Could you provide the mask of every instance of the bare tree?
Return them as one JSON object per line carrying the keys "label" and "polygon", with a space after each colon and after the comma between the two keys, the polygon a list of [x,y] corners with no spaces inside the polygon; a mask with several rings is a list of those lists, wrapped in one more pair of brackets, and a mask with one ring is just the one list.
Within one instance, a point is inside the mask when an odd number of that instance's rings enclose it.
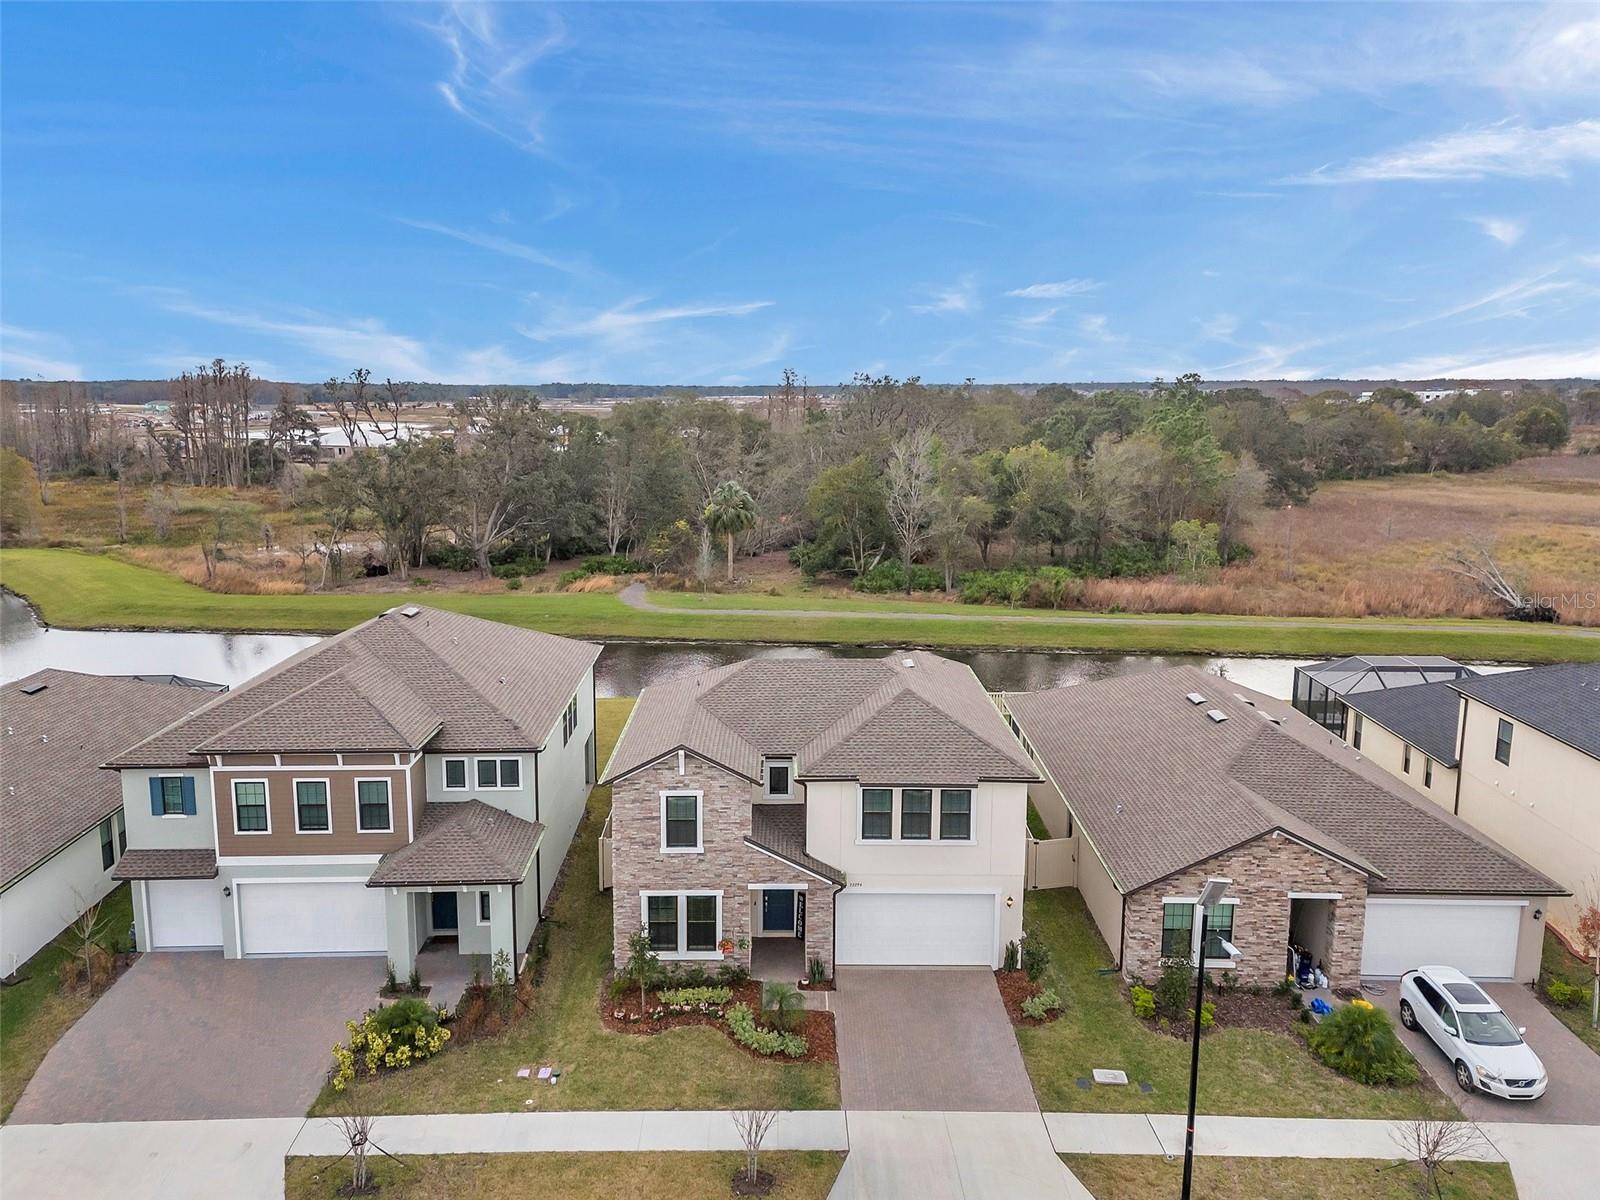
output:
{"label": "bare tree", "polygon": [[777,1112],[773,1110],[744,1110],[735,1112],[731,1115],[744,1147],[746,1157],[745,1178],[748,1184],[755,1185],[759,1179],[758,1156],[765,1137],[777,1119]]}
{"label": "bare tree", "polygon": [[1507,576],[1488,550],[1482,544],[1474,543],[1469,546],[1460,546],[1451,551],[1443,565],[1443,570],[1468,580],[1480,591],[1501,604],[1508,616],[1537,620],[1555,620],[1554,612],[1535,597],[1526,596],[1520,585]]}
{"label": "bare tree", "polygon": [[174,521],[180,506],[172,486],[161,484],[152,487],[145,503],[144,514],[157,538],[165,542],[171,534]]}
{"label": "bare tree", "polygon": [[99,901],[84,906],[82,896],[74,890],[74,894],[83,911],[68,925],[69,942],[74,955],[82,964],[84,985],[88,992],[94,992],[94,952],[102,935],[110,924],[110,916],[104,912]]}
{"label": "bare tree", "polygon": [[912,593],[912,561],[928,541],[936,495],[935,441],[930,429],[919,428],[902,435],[892,445],[887,468],[887,509],[891,526],[900,548],[906,594]]}
{"label": "bare tree", "polygon": [[1476,1125],[1466,1122],[1417,1119],[1401,1123],[1390,1135],[1406,1156],[1407,1161],[1418,1168],[1418,1196],[1424,1199],[1442,1200],[1443,1195],[1440,1175],[1447,1170],[1451,1162],[1468,1157],[1475,1157],[1488,1145]]}
{"label": "bare tree", "polygon": [[371,1178],[368,1156],[373,1150],[382,1154],[403,1167],[408,1165],[372,1140],[377,1121],[374,1117],[363,1115],[340,1115],[329,1119],[345,1140],[347,1148],[341,1159],[347,1157],[352,1160],[351,1194],[362,1194],[378,1190]]}

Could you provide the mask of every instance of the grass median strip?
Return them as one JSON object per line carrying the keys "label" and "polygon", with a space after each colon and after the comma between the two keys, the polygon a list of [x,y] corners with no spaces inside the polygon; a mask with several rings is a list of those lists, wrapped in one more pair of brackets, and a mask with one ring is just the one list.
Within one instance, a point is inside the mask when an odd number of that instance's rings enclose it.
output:
{"label": "grass median strip", "polygon": [[[381,1196],[395,1200],[508,1200],[536,1195],[571,1200],[615,1200],[619,1197],[670,1197],[674,1200],[725,1200],[731,1193],[730,1180],[745,1162],[742,1152],[644,1152],[610,1153],[544,1152],[526,1153],[439,1155],[401,1155],[399,1162],[374,1153],[369,1160]],[[828,1195],[842,1164],[843,1154],[823,1151],[762,1153],[759,1167],[777,1176],[770,1200],[821,1200]],[[349,1194],[350,1161],[316,1157],[291,1157],[285,1162],[285,1200],[332,1200]],[[382,1145],[381,1121],[374,1130],[375,1143]]]}
{"label": "grass median strip", "polygon": [[273,595],[236,595],[209,592],[162,571],[130,564],[111,556],[59,549],[8,549],[0,553],[0,583],[36,604],[47,622],[65,627],[337,632],[401,603],[421,603],[568,636],[799,643],[896,644],[959,648],[1022,648],[1312,656],[1354,653],[1434,653],[1475,660],[1533,661],[1600,660],[1600,639],[1562,628],[1522,626],[1506,622],[1332,621],[1320,618],[1189,617],[1179,614],[1036,614],[944,605],[933,615],[928,606],[875,600],[826,602],[776,597],[788,608],[818,606],[817,616],[788,616],[784,607],[755,613],[722,612],[722,601],[743,602],[745,597],[718,597],[715,604],[673,601],[660,612],[632,608],[610,593],[472,593],[425,589]]}
{"label": "grass median strip", "polygon": [[[1420,1175],[1415,1165],[1360,1159],[1252,1158],[1197,1157],[1194,1166],[1194,1193],[1210,1200],[1303,1200],[1307,1197],[1354,1198],[1365,1200],[1414,1200],[1419,1194]],[[1176,1195],[1182,1180],[1182,1158],[1170,1162],[1158,1156],[1062,1155],[1063,1161],[1097,1200],[1119,1200]],[[1461,1162],[1448,1165],[1440,1174],[1443,1200],[1516,1200],[1517,1192],[1509,1167],[1502,1163]]]}
{"label": "grass median strip", "polygon": [[[448,1049],[424,1064],[376,1076],[362,1075],[344,1094],[325,1089],[312,1112],[323,1114],[346,1112],[389,1113],[648,1109],[823,1109],[839,1107],[838,1074],[833,1064],[756,1061],[736,1046],[722,1030],[695,1026],[647,1036],[608,1031],[602,1024],[598,1004],[602,978],[610,964],[612,941],[611,893],[598,890],[596,838],[610,806],[609,788],[596,788],[590,797],[587,821],[573,841],[566,876],[551,919],[550,956],[542,985],[535,990],[532,1011],[504,1035]],[[606,762],[634,701],[625,699],[598,701],[598,762]],[[522,1065],[553,1065],[563,1072],[558,1085],[516,1078]]]}

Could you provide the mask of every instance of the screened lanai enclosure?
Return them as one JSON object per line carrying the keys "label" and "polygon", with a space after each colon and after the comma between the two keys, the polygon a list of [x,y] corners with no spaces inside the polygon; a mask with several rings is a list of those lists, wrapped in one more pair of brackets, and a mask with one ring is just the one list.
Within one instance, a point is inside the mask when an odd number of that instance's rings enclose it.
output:
{"label": "screened lanai enclosure", "polygon": [[1343,739],[1349,712],[1341,697],[1353,694],[1468,678],[1479,674],[1471,668],[1443,656],[1351,656],[1295,668],[1292,705]]}

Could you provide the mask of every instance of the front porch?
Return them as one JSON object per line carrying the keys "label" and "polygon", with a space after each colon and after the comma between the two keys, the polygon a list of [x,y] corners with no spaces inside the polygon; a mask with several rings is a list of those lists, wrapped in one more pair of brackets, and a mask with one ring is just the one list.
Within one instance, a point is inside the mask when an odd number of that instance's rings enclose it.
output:
{"label": "front porch", "polygon": [[428,1002],[454,1011],[475,975],[484,982],[492,978],[492,960],[489,955],[466,952],[454,940],[430,940],[416,955],[416,969],[423,984],[428,987]]}
{"label": "front porch", "polygon": [[514,972],[520,965],[523,946],[519,944],[517,904],[519,888],[503,885],[397,888],[385,889],[389,960],[397,979],[404,981],[415,971],[421,982],[430,988],[429,1003],[455,1008],[475,972],[485,981],[491,980],[495,958],[503,953]]}
{"label": "front porch", "polygon": [[806,977],[806,965],[803,940],[792,937],[767,938],[753,939],[751,954],[751,978],[763,981],[780,981],[794,984]]}

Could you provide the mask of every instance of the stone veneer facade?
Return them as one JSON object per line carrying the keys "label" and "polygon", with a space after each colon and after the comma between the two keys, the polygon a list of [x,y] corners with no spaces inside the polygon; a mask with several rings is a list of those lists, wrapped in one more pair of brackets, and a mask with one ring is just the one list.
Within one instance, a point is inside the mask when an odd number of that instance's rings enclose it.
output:
{"label": "stone veneer facade", "polygon": [[1283,835],[1268,835],[1130,893],[1125,899],[1123,975],[1152,981],[1161,974],[1160,956],[1164,896],[1196,896],[1207,877],[1223,877],[1235,880],[1227,895],[1237,898],[1232,942],[1243,954],[1236,973],[1239,983],[1256,986],[1273,985],[1284,977],[1289,936],[1290,892],[1338,892],[1342,898],[1332,902],[1330,948],[1325,965],[1333,987],[1354,987],[1359,984],[1367,883],[1365,874]]}
{"label": "stone veneer facade", "polygon": [[[751,967],[751,916],[758,894],[749,890],[751,884],[805,885],[805,959],[820,958],[833,976],[834,884],[745,845],[744,838],[750,833],[755,789],[752,783],[686,752],[684,774],[678,773],[676,753],[613,784],[611,816],[614,965],[625,962],[628,937],[642,926],[640,891],[663,890],[722,891],[722,936],[736,945],[728,960]],[[702,853],[661,853],[661,792],[686,790],[702,792]],[[690,960],[714,968],[716,961]]]}

